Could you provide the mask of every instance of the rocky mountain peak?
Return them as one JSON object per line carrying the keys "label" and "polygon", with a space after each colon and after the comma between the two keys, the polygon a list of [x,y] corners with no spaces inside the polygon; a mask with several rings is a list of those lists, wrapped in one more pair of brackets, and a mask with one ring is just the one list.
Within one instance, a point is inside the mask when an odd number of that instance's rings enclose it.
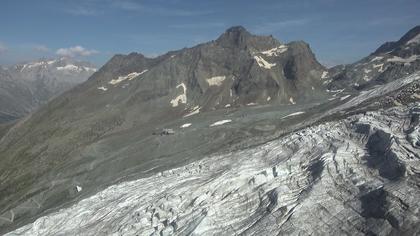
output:
{"label": "rocky mountain peak", "polygon": [[401,42],[406,44],[416,40],[417,38],[417,42],[420,42],[420,36],[419,38],[420,32],[420,25],[418,25],[407,32],[400,40]]}
{"label": "rocky mountain peak", "polygon": [[246,30],[243,26],[235,26],[226,30],[226,31],[215,41],[224,46],[230,47],[234,46],[238,47],[242,47],[246,46],[249,41],[249,39],[254,36]]}
{"label": "rocky mountain peak", "polygon": [[228,28],[222,36],[237,36],[235,37],[242,36],[251,36],[251,33],[246,30],[243,26],[235,26]]}
{"label": "rocky mountain peak", "polygon": [[416,26],[403,35],[398,41],[388,42],[381,45],[377,50],[361,60],[349,65],[333,68],[329,71],[331,82],[328,86],[329,88],[334,90],[348,88],[353,88],[357,90],[360,90],[376,86],[382,84],[390,82],[419,70],[420,68],[420,26]]}
{"label": "rocky mountain peak", "polygon": [[283,44],[271,36],[263,36],[253,35],[240,25],[228,29],[217,39],[208,43],[204,43],[191,48],[186,48],[154,58],[147,58],[135,52],[128,55],[116,55],[90,78],[92,88],[96,93],[100,93],[113,99],[113,93],[119,94],[121,98],[129,98],[132,104],[142,104],[147,105],[151,99],[155,99],[162,103],[161,107],[166,107],[171,112],[177,110],[181,113],[189,113],[191,109],[203,111],[255,104],[277,103],[288,104],[298,103],[311,97],[319,97],[321,92],[321,79],[324,69],[317,61],[308,45],[302,41]]}
{"label": "rocky mountain peak", "polygon": [[420,25],[418,25],[410,30],[402,37],[397,41],[391,42],[387,42],[381,45],[373,54],[377,54],[386,53],[402,47],[420,44]]}

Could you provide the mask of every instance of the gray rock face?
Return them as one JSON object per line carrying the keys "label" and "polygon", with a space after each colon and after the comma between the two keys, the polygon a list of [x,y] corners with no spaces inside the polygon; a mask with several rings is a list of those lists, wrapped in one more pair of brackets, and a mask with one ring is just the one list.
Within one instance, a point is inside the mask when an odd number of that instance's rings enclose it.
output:
{"label": "gray rock face", "polygon": [[339,89],[354,89],[359,90],[372,87],[379,84],[383,84],[391,81],[395,79],[412,73],[420,69],[420,26],[417,26],[412,29],[397,42],[389,42],[384,44],[373,53],[367,57],[355,63],[344,66],[338,66],[331,69],[330,68],[327,82],[330,90]]}
{"label": "gray rock face", "polygon": [[40,106],[46,103],[52,98],[73,87],[83,82],[96,71],[95,67],[89,63],[76,61],[68,59],[63,58],[55,60],[47,60],[45,59],[24,64],[20,64],[10,67],[0,69],[0,79],[1,83],[0,98],[0,122],[6,122],[20,118],[28,114]]}
{"label": "gray rock face", "polygon": [[[124,95],[120,99],[128,99],[132,103],[142,103],[156,98],[150,97],[157,94],[162,101],[161,107],[179,107],[185,110],[192,110],[196,107],[203,111],[223,108],[227,106],[244,106],[251,103],[265,104],[274,102],[288,104],[307,100],[314,97],[318,97],[325,93],[321,91],[321,76],[323,68],[316,60],[308,45],[302,42],[293,42],[289,44],[282,44],[272,37],[254,36],[241,27],[233,27],[220,36],[217,40],[191,48],[169,53],[154,59],[148,59],[138,54],[131,54],[127,56],[116,56],[100,70],[93,80],[99,82],[95,88],[99,87],[108,89],[107,93],[113,94],[122,88],[130,90],[130,94]],[[109,82],[117,78],[125,76],[131,73],[139,73],[144,72],[135,79],[129,79],[110,85]]]}

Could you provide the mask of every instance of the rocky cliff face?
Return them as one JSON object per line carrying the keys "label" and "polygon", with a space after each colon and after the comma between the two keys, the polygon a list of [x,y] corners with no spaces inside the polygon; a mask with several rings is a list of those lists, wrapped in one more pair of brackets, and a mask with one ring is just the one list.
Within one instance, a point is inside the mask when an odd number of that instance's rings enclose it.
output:
{"label": "rocky cliff face", "polygon": [[2,88],[0,92],[0,122],[5,122],[15,120],[28,114],[40,106],[46,103],[52,98],[73,87],[83,82],[96,71],[95,67],[89,63],[76,61],[70,59],[62,58],[61,59],[51,60],[44,59],[24,64],[20,64],[10,67],[1,69],[0,74],[1,84]]}
{"label": "rocky cliff face", "polygon": [[123,89],[131,91],[120,98],[138,104],[154,100],[163,107],[174,110],[183,109],[185,115],[189,111],[203,111],[252,104],[259,104],[276,103],[291,104],[321,96],[326,93],[321,89],[321,78],[324,68],[317,62],[308,45],[303,42],[293,42],[289,44],[282,44],[272,37],[258,36],[252,35],[242,27],[234,27],[229,29],[216,40],[191,48],[169,53],[154,59],[148,59],[139,54],[121,55],[115,57],[101,69],[97,75],[90,80],[97,85],[85,89],[97,89],[102,90],[102,97],[112,96]]}

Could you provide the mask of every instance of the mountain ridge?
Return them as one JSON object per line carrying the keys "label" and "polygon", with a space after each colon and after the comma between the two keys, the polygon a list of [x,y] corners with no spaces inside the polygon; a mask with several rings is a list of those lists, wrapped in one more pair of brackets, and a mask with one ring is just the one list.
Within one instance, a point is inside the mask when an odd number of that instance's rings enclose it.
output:
{"label": "mountain ridge", "polygon": [[[399,47],[406,44],[420,34],[420,25],[418,25],[411,29],[405,34],[397,41],[387,42],[382,45],[376,50],[372,54],[386,53],[387,52],[394,50]],[[420,39],[420,38],[418,39],[419,41]]]}
{"label": "mountain ridge", "polygon": [[19,63],[15,65],[1,68],[0,80],[2,81],[3,90],[0,93],[0,112],[4,114],[0,116],[0,122],[9,122],[21,118],[33,111],[47,102],[52,98],[71,88],[75,85],[84,81],[93,73],[96,72],[96,68],[91,63],[79,61],[67,58],[59,58],[57,59],[47,58],[24,63]]}
{"label": "mountain ridge", "polygon": [[337,89],[352,89],[359,90],[369,88],[392,81],[397,78],[410,74],[420,69],[420,26],[416,26],[410,30],[397,42],[393,42],[391,46],[385,46],[390,44],[386,43],[379,47],[376,51],[356,62],[351,64],[337,66],[329,69],[328,87],[332,90]]}

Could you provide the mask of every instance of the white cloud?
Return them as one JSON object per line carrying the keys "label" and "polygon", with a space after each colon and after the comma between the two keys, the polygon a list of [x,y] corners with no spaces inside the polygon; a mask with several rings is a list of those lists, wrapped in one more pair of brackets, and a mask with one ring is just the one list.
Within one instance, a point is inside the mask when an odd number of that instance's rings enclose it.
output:
{"label": "white cloud", "polygon": [[6,45],[1,42],[0,43],[0,54],[1,54],[7,51],[8,49],[6,46]]}
{"label": "white cloud", "polygon": [[76,46],[68,48],[61,48],[56,51],[56,54],[60,56],[69,57],[88,56],[99,53],[99,52],[95,50],[90,50],[84,48],[84,47],[77,45],[79,46]]}

